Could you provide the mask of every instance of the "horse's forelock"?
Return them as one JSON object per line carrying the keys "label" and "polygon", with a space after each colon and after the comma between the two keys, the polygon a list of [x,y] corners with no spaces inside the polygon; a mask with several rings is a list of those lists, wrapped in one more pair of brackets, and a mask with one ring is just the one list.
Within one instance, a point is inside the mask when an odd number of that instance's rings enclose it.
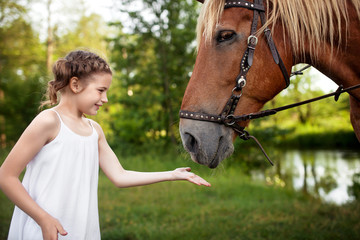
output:
{"label": "horse's forelock", "polygon": [[199,48],[200,42],[200,41],[204,35],[205,41],[209,42],[213,38],[214,30],[219,21],[224,9],[225,1],[226,0],[206,0],[202,6],[202,8],[198,19],[197,28],[197,45]]}
{"label": "horse's forelock", "polygon": [[[277,24],[281,24],[286,31],[290,39],[290,43],[296,54],[301,56],[305,48],[305,43],[310,43],[310,53],[314,58],[321,51],[324,41],[328,41],[333,48],[335,39],[338,45],[342,40],[341,34],[343,27],[347,27],[349,19],[347,8],[347,1],[343,0],[323,1],[325,0],[266,0],[268,11],[271,4],[271,12],[267,11],[268,17],[267,25],[273,27]],[[197,30],[197,38],[198,48],[203,35],[206,42],[210,42],[213,38],[214,30],[220,19],[223,12],[225,0],[206,0],[203,5],[198,19]],[[350,0],[358,15],[360,18],[360,0]]]}

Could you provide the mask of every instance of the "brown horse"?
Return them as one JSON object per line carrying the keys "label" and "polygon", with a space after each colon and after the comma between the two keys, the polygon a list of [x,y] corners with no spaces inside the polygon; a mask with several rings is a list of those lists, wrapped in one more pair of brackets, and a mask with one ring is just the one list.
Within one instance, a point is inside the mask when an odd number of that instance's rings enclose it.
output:
{"label": "brown horse", "polygon": [[[243,0],[205,0],[198,21],[198,53],[193,72],[184,95],[181,109],[183,114],[187,113],[191,115],[199,113],[203,113],[206,118],[216,118],[224,113],[226,106],[234,110],[230,115],[238,115],[247,114],[259,111],[265,103],[273,98],[286,87],[287,77],[293,65],[300,63],[306,63],[310,64],[326,75],[337,84],[349,87],[360,83],[360,0],[336,0],[332,1],[314,0],[272,0],[248,2]],[[240,122],[238,128],[229,128],[227,123],[219,119],[221,123],[214,121],[198,121],[189,116],[190,119],[180,118],[180,132],[184,147],[190,154],[194,161],[215,168],[219,163],[233,153],[233,142],[237,135],[242,134],[242,129],[248,125],[249,121]],[[350,115],[352,124],[358,139],[360,139],[360,90],[351,90],[350,95]],[[272,42],[276,45],[275,51],[265,36],[271,29]],[[229,98],[234,95],[237,97],[235,105],[229,104]],[[264,14],[266,23],[261,22],[259,17],[255,18],[255,14],[259,15]],[[240,76],[245,70],[245,77]]]}

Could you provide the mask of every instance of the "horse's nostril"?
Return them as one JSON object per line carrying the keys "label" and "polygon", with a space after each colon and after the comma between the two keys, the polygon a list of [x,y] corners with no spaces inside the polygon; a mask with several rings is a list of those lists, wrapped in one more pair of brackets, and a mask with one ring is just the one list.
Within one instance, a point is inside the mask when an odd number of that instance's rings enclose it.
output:
{"label": "horse's nostril", "polygon": [[196,153],[198,149],[198,143],[194,136],[193,137],[190,133],[186,133],[185,135],[186,139],[185,144],[186,144],[186,148],[187,148],[189,152],[194,153]]}

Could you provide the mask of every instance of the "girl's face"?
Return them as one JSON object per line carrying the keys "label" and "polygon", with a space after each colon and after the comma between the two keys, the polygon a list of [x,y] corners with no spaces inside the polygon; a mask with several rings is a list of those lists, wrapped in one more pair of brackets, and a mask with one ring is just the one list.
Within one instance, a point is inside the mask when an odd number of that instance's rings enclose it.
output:
{"label": "girl's face", "polygon": [[82,89],[77,95],[77,105],[80,112],[87,115],[96,115],[98,110],[103,104],[108,102],[107,95],[107,90],[109,89],[112,79],[112,75],[108,73],[95,73],[84,79],[81,81]]}

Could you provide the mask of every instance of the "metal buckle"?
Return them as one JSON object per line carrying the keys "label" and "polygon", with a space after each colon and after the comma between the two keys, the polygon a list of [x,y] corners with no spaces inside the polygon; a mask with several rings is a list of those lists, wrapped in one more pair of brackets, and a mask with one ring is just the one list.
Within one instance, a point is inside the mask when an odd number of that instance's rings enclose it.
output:
{"label": "metal buckle", "polygon": [[[232,91],[232,95],[233,95],[238,98],[240,98],[242,95],[242,89],[238,89],[237,87],[234,87]],[[233,93],[236,91],[240,91],[240,93],[238,94]]]}
{"label": "metal buckle", "polygon": [[233,114],[229,114],[231,115],[227,115],[225,118],[225,120],[229,120],[229,122],[224,122],[224,124],[228,126],[233,126],[231,125],[235,124],[235,118]]}
{"label": "metal buckle", "polygon": [[[256,36],[252,35],[251,34],[248,38],[247,42],[249,46],[250,43],[254,45],[255,46],[256,46],[258,42],[258,38]],[[252,39],[254,39],[255,43],[252,42]]]}
{"label": "metal buckle", "polygon": [[244,76],[242,76],[238,79],[237,84],[237,86],[240,86],[242,88],[246,86],[246,78],[245,80]]}
{"label": "metal buckle", "polygon": [[[237,83],[235,87],[234,87],[232,91],[232,95],[237,96],[235,97],[240,98],[242,95],[242,90],[244,86],[245,88],[246,84],[246,78],[245,80],[244,76],[242,76],[237,80],[236,84]],[[235,94],[235,92],[240,92],[239,94]]]}

